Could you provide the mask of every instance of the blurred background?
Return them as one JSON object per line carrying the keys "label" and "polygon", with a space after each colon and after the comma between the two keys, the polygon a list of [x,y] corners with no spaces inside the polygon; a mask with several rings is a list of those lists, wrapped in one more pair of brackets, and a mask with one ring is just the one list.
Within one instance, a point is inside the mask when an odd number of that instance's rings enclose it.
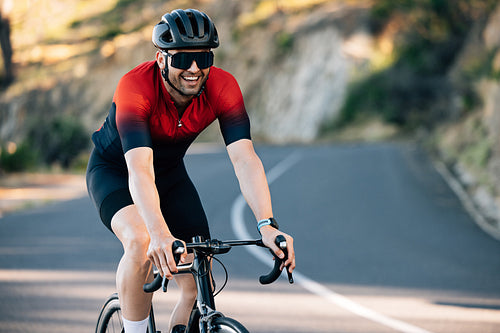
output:
{"label": "blurred background", "polygon": [[[153,59],[155,50],[150,40],[152,28],[165,12],[178,8],[196,7],[204,11],[216,22],[222,44],[216,51],[216,65],[234,74],[242,89],[252,124],[253,137],[259,142],[282,143],[312,143],[320,141],[360,141],[418,139],[433,153],[447,164],[493,219],[498,218],[496,203],[500,187],[500,7],[495,0],[344,0],[200,0],[196,1],[120,0],[1,0],[0,5],[0,38],[2,53],[0,71],[0,177],[12,172],[42,170],[67,170],[83,172],[90,148],[90,135],[105,119],[116,84],[121,76],[139,63]],[[213,126],[200,137],[200,141],[219,141],[218,126]]]}
{"label": "blurred background", "polygon": [[[122,250],[118,240],[102,226],[85,190],[84,172],[92,145],[89,137],[105,120],[118,79],[138,64],[154,59],[155,50],[151,42],[151,30],[165,12],[178,8],[199,8],[215,21],[222,44],[216,51],[215,65],[232,73],[240,84],[252,125],[252,135],[264,165],[272,175],[273,210],[284,229],[295,236],[299,271],[320,284],[320,292],[312,293],[298,277],[292,287],[283,280],[266,289],[257,285],[257,275],[266,271],[263,265],[244,251],[225,257],[231,278],[228,287],[216,302],[255,332],[430,333],[459,333],[500,331],[500,231],[500,5],[497,0],[200,0],[196,1],[122,0],[0,0],[0,289],[0,332],[91,332],[106,296],[115,291],[114,275]],[[216,122],[198,137],[199,154],[187,154],[186,163],[207,211],[213,234],[224,240],[235,237],[228,223],[233,217],[239,191]],[[174,305],[175,297],[157,295],[158,313],[166,313]],[[469,207],[477,207],[493,230],[488,236]],[[258,237],[250,210],[241,209],[240,216]],[[461,198],[450,180],[458,180],[475,205]],[[168,316],[163,316],[162,331],[168,326]],[[334,293],[348,297],[348,305]],[[451,176],[438,170],[451,170]]]}

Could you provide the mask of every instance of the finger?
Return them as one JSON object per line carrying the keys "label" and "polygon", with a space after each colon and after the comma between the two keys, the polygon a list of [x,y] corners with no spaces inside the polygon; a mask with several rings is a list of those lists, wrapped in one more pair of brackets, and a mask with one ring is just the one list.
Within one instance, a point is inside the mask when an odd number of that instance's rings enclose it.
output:
{"label": "finger", "polygon": [[282,263],[280,267],[281,270],[285,268],[285,266],[290,273],[295,269],[295,259],[291,259],[293,260],[288,260]]}
{"label": "finger", "polygon": [[169,251],[170,252],[165,252],[166,259],[166,263],[168,266],[169,271],[173,273],[177,273],[178,271],[173,254]]}
{"label": "finger", "polygon": [[286,261],[285,262],[285,266],[290,267],[290,269],[294,269],[295,267],[295,255],[292,247],[288,251],[288,257]]}
{"label": "finger", "polygon": [[159,256],[159,260],[161,269],[163,272],[163,274],[162,275],[168,279],[171,280],[173,277],[169,268],[167,259],[166,259],[164,254],[162,252]]}
{"label": "finger", "polygon": [[269,247],[274,253],[278,258],[283,259],[284,259],[285,255],[284,251],[276,245],[274,241],[276,237],[274,237],[272,242]]}
{"label": "finger", "polygon": [[296,264],[295,263],[295,255],[293,243],[293,239],[294,238],[290,237],[287,239],[288,249],[288,258],[286,262],[285,263],[286,266],[289,267],[289,271],[292,272],[295,268]]}
{"label": "finger", "polygon": [[285,254],[279,247],[275,246],[274,247],[273,249],[272,247],[273,252],[279,257],[277,258],[284,259],[285,255]]}
{"label": "finger", "polygon": [[286,240],[286,250],[287,254],[286,256],[286,260],[281,264],[280,269],[285,269],[283,268],[287,267],[288,271],[292,272],[295,266],[295,257],[293,245],[293,238],[290,236],[286,234],[282,233],[282,236],[284,236]]}
{"label": "finger", "polygon": [[289,263],[285,263],[285,265],[290,273],[293,272],[296,266],[295,261],[295,259],[294,259],[288,264]]}
{"label": "finger", "polygon": [[159,274],[162,276],[163,276],[163,273],[160,264],[159,260],[157,260],[157,259],[152,253],[148,252],[147,256],[148,258],[153,264],[157,269]]}
{"label": "finger", "polygon": [[180,259],[180,263],[185,263],[187,259],[187,247],[185,242],[183,240],[182,242],[184,246],[184,252],[181,254]]}

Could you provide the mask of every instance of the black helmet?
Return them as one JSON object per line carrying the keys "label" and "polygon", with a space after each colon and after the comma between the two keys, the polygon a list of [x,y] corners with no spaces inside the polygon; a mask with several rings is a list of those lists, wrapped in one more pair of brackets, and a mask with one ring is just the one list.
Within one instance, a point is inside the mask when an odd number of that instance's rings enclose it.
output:
{"label": "black helmet", "polygon": [[204,13],[194,9],[181,10],[177,9],[162,16],[162,20],[153,28],[152,41],[155,46],[160,49],[202,48],[215,48],[219,46],[219,39],[215,26],[209,17]]}

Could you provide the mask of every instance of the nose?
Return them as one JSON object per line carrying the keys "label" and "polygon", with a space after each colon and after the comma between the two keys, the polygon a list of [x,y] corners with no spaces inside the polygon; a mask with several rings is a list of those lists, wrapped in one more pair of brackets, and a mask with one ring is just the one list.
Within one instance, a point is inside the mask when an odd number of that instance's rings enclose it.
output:
{"label": "nose", "polygon": [[187,70],[188,71],[194,73],[195,73],[199,71],[200,71],[200,70],[195,60],[194,59],[191,65]]}

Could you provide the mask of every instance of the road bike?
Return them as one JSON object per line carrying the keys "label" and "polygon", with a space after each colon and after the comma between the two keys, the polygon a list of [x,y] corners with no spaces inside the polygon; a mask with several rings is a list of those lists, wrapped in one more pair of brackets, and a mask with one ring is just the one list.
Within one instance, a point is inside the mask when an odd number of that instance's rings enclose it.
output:
{"label": "road bike", "polygon": [[[232,318],[224,316],[221,312],[216,310],[214,297],[224,289],[228,279],[228,274],[223,264],[215,255],[227,253],[233,246],[246,246],[253,245],[265,247],[262,240],[250,240],[220,241],[216,239],[204,240],[199,236],[192,238],[192,243],[186,243],[187,251],[194,253],[193,263],[178,265],[178,274],[192,274],[195,280],[197,288],[197,300],[194,306],[185,333],[246,333],[250,332],[240,323]],[[115,332],[123,332],[123,328],[120,305],[117,293],[109,297],[101,310],[96,327],[96,333]],[[287,245],[284,237],[280,235],[276,237],[275,243],[285,252],[285,259],[280,259],[271,251],[275,259],[274,266],[270,273],[259,277],[260,284],[269,284],[277,280],[281,273],[281,265],[287,258]],[[212,272],[212,258],[220,263],[225,273],[225,280],[221,288],[216,293],[214,289],[215,284]],[[156,272],[153,282],[145,284],[143,288],[145,292],[153,292],[161,288],[166,292],[168,280]],[[172,248],[177,263],[181,255],[186,250],[182,242],[175,241]],[[151,305],[148,327],[148,333],[161,333],[156,328],[153,307]],[[288,281],[293,284],[293,278],[287,267]]]}

